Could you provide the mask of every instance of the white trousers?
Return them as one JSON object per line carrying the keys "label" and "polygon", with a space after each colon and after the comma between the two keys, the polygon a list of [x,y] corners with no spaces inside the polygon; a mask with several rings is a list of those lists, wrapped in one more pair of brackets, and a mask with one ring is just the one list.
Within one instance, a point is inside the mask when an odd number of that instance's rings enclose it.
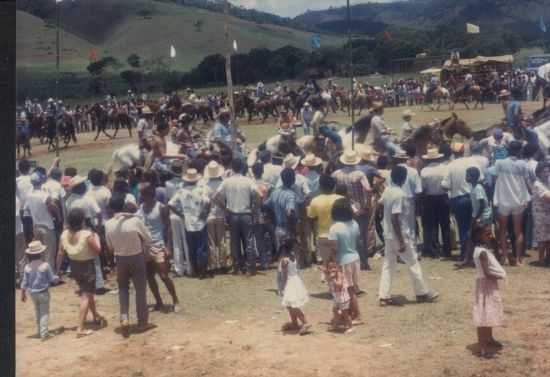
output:
{"label": "white trousers", "polygon": [[391,286],[397,265],[397,260],[398,256],[404,261],[408,268],[414,291],[417,296],[428,294],[429,290],[424,280],[421,267],[418,260],[415,243],[412,239],[407,238],[405,241],[405,253],[399,253],[399,240],[385,240],[385,257],[382,269],[379,291],[379,299],[387,299],[391,298]]}
{"label": "white trousers", "polygon": [[193,272],[189,257],[189,252],[186,239],[185,225],[182,219],[178,216],[171,213],[170,218],[173,242],[173,256],[175,272],[179,276],[184,276],[184,274],[191,276]]}

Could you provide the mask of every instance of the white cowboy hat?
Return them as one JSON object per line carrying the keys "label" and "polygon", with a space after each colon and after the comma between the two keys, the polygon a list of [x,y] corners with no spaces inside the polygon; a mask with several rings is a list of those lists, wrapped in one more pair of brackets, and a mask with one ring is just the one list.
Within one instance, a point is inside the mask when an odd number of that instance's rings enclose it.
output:
{"label": "white cowboy hat", "polygon": [[432,149],[428,149],[427,154],[423,155],[422,158],[422,159],[427,160],[434,160],[439,159],[444,156],[443,154],[439,153],[438,149],[436,148],[430,148]]}
{"label": "white cowboy hat", "polygon": [[83,176],[75,175],[70,181],[69,186],[69,190],[71,190],[75,187],[83,183],[87,180],[87,178]]}
{"label": "white cowboy hat", "polygon": [[404,117],[412,117],[416,115],[416,114],[409,109],[408,109],[404,111],[402,115]]}
{"label": "white cowboy hat", "polygon": [[200,174],[199,175],[196,169],[187,169],[186,173],[185,174],[182,178],[184,181],[188,182],[193,183],[197,182],[202,178]]}
{"label": "white cowboy hat", "polygon": [[31,255],[35,255],[43,253],[47,248],[45,245],[43,245],[41,241],[37,240],[33,241],[28,244],[28,248],[25,251],[25,253]]}
{"label": "white cowboy hat", "polygon": [[285,168],[288,168],[295,169],[298,165],[300,161],[298,157],[291,153],[286,156],[283,161]]}
{"label": "white cowboy hat", "polygon": [[303,166],[310,167],[318,166],[322,164],[322,159],[316,156],[314,156],[316,155],[311,153],[309,154],[308,154],[303,158],[301,162]]}
{"label": "white cowboy hat", "polygon": [[377,156],[379,154],[376,152],[370,147],[366,145],[359,145],[359,147],[357,151],[361,159],[365,161],[373,161],[373,156]]}
{"label": "white cowboy hat", "polygon": [[142,114],[145,115],[152,115],[153,113],[149,107],[150,106],[144,106],[142,109]]}
{"label": "white cowboy hat", "polygon": [[206,179],[217,178],[222,177],[224,173],[224,168],[221,166],[215,161],[211,161],[207,166],[204,171],[204,176]]}
{"label": "white cowboy hat", "polygon": [[356,151],[352,150],[347,150],[342,154],[340,158],[340,162],[345,165],[357,165],[361,160],[361,159]]}

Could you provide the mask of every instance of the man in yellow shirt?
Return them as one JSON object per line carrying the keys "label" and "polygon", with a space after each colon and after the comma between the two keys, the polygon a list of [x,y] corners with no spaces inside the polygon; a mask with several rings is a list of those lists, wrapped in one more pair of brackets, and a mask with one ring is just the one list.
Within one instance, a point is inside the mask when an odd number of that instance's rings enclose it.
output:
{"label": "man in yellow shirt", "polygon": [[313,199],[307,209],[307,214],[308,218],[317,224],[317,249],[316,253],[317,259],[321,259],[325,263],[327,262],[330,251],[330,242],[328,238],[329,231],[332,224],[332,218],[331,213],[334,202],[342,196],[333,193],[336,185],[335,179],[328,175],[322,175],[319,179],[320,194]]}

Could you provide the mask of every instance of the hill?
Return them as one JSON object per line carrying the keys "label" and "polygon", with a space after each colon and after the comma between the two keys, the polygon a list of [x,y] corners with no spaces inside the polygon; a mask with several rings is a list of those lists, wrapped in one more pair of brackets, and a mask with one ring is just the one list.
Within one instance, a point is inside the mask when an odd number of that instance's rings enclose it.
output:
{"label": "hill", "polygon": [[[64,2],[61,11],[61,23],[64,30],[62,37],[62,71],[85,72],[91,49],[95,47],[99,58],[111,55],[124,64],[128,55],[135,53],[146,60],[168,59],[169,45],[175,45],[178,56],[170,62],[173,69],[187,71],[199,64],[206,55],[225,52],[224,27],[224,15],[218,12],[166,2],[153,2],[146,0],[81,0],[77,2]],[[48,27],[52,16],[51,11],[37,12],[32,7],[44,0],[31,0],[18,3],[20,11],[17,12],[17,36],[18,67],[47,71],[55,68],[55,28]],[[247,52],[254,48],[276,49],[286,45],[306,49],[310,48],[310,41],[312,33],[281,26],[257,23],[230,16],[230,25],[233,39],[238,40],[239,52]],[[332,36],[323,36],[323,45],[341,45],[341,38]],[[20,10],[25,9],[45,18],[41,19]]]}
{"label": "hill", "polygon": [[[412,0],[387,3],[371,3],[359,4],[352,6],[353,29],[355,33],[361,33],[374,34],[389,28],[404,27],[412,27],[418,29],[432,29],[440,25],[464,27],[465,22],[480,24],[482,31],[508,30],[517,32],[523,37],[529,39],[539,36],[538,21],[542,15],[550,22],[550,0],[451,0]],[[294,19],[297,23],[316,30],[342,33],[346,31],[346,7],[317,11],[310,11],[298,16]]]}

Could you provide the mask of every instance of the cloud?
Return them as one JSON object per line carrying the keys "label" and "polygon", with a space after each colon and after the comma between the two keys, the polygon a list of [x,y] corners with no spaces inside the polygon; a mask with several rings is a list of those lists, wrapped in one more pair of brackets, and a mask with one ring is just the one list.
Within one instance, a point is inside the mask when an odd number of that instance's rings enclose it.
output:
{"label": "cloud", "polygon": [[[251,8],[276,14],[282,16],[293,17],[305,12],[307,10],[317,10],[329,8],[331,6],[335,7],[346,6],[346,0],[317,0],[313,1],[309,0],[230,0],[235,5],[240,5],[247,8]],[[370,1],[351,0],[351,4],[365,3]],[[377,0],[377,2],[383,2],[390,1],[392,0]]]}

